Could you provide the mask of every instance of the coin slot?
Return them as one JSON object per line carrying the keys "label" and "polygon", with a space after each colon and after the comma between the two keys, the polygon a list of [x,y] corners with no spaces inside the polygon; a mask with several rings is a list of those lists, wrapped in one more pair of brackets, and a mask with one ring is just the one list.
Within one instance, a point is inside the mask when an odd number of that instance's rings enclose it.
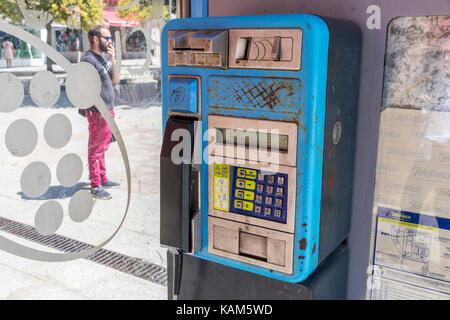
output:
{"label": "coin slot", "polygon": [[257,235],[244,232],[239,232],[239,254],[248,256],[265,261],[267,261],[267,237]]}
{"label": "coin slot", "polygon": [[251,41],[251,38],[239,38],[237,42],[235,57],[236,60],[248,60],[249,49]]}

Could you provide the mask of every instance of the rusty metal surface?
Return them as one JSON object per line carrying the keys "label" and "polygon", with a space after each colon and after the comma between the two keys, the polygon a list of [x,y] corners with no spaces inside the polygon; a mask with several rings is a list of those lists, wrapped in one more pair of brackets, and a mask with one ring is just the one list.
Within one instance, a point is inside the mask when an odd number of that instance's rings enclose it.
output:
{"label": "rusty metal surface", "polygon": [[450,111],[450,93],[449,89],[450,81],[450,59],[449,55],[450,45],[450,16],[431,16],[427,17],[399,17],[391,22],[388,29],[388,39],[387,44],[382,107],[402,107],[418,109]]}
{"label": "rusty metal surface", "polygon": [[301,90],[302,86],[300,79],[278,79],[254,77],[226,77],[216,76],[209,78],[208,90],[209,102],[209,107],[226,108],[246,110],[267,111],[281,113],[300,113]]}

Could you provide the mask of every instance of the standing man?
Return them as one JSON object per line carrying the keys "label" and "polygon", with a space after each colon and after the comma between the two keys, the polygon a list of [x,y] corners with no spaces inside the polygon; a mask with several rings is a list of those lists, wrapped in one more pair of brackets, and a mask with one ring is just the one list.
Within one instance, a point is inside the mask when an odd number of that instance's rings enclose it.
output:
{"label": "standing man", "polygon": [[[112,195],[104,189],[117,187],[121,184],[109,180],[106,175],[105,158],[105,152],[108,148],[111,142],[112,132],[109,126],[98,110],[95,105],[84,111],[89,123],[88,166],[89,164],[89,178],[91,182],[91,194],[98,199],[111,199]],[[115,93],[113,85],[119,83],[120,79],[116,72],[116,65],[115,54],[109,29],[102,26],[94,26],[88,33],[91,48],[83,57],[81,61],[92,64],[97,70],[100,76],[101,82],[101,97],[105,103],[111,114],[114,118],[114,112],[113,108],[115,97]],[[101,54],[107,53],[109,59],[105,60]]]}

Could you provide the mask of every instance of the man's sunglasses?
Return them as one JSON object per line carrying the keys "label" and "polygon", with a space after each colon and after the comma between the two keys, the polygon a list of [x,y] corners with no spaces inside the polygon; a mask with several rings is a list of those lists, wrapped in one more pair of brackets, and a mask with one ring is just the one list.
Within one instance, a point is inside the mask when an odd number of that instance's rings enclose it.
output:
{"label": "man's sunglasses", "polygon": [[103,37],[106,41],[110,41],[112,38],[108,36],[101,36],[102,39]]}

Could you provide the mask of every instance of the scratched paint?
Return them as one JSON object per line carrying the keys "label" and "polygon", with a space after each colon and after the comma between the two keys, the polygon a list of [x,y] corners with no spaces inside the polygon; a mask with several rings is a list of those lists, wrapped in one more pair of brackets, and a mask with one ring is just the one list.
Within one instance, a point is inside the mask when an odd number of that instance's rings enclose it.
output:
{"label": "scratched paint", "polygon": [[412,108],[417,109],[450,111],[449,103],[450,99],[449,82],[448,54],[450,39],[450,16],[429,16],[427,17],[400,17],[393,20],[389,25],[386,58],[383,95],[383,107]]}
{"label": "scratched paint", "polygon": [[215,76],[209,78],[209,86],[208,91],[210,107],[231,108],[245,110],[257,110],[281,113],[300,113],[301,87],[301,81],[298,79],[278,79],[255,77],[229,77]]}

